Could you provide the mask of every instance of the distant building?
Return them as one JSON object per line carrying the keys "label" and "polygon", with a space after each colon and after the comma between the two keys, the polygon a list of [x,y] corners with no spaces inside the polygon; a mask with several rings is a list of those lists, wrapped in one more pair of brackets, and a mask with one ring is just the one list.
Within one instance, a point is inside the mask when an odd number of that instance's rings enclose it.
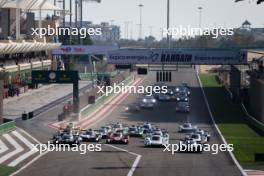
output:
{"label": "distant building", "polygon": [[[33,70],[50,70],[55,68],[56,62],[56,58],[51,55],[52,50],[59,47],[61,43],[54,43],[54,36],[44,36],[41,38],[37,35],[32,33],[32,28],[37,28],[39,20],[35,18],[35,12],[29,12],[28,5],[31,3],[28,1],[24,1],[20,7],[18,16],[20,17],[20,26],[19,38],[15,38],[17,37],[16,31],[19,30],[16,25],[16,1],[9,1],[5,3],[5,7],[2,6],[0,9],[0,43],[1,47],[0,54],[0,75],[6,75],[0,78],[2,82],[3,86],[2,96],[5,98],[16,95],[16,93],[23,93],[27,91],[29,87],[35,88],[35,85],[32,84],[31,75]],[[42,27],[46,27],[49,25],[55,28],[57,21],[58,23],[58,18],[48,16],[42,19]],[[52,10],[56,7],[47,2],[45,4]],[[39,7],[35,5],[31,6],[32,9],[36,9]]]}
{"label": "distant building", "polygon": [[235,32],[243,34],[252,34],[254,36],[255,40],[264,40],[264,28],[253,28],[252,29],[251,24],[248,20],[244,20],[246,21],[242,23],[241,27],[235,29]]}

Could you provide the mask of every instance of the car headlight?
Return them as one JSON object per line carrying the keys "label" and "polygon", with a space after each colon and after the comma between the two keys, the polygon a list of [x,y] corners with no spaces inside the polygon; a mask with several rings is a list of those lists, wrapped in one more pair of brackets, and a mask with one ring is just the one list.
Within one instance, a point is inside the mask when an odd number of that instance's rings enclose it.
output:
{"label": "car headlight", "polygon": [[148,101],[145,99],[141,100],[145,103]]}
{"label": "car headlight", "polygon": [[179,90],[179,88],[176,88],[177,93]]}
{"label": "car headlight", "polygon": [[188,101],[187,97],[186,99],[185,97],[185,101]]}
{"label": "car headlight", "polygon": [[129,107],[124,108],[127,110],[129,110]]}
{"label": "car headlight", "polygon": [[156,100],[154,99],[151,101],[154,103],[156,103]]}
{"label": "car headlight", "polygon": [[180,98],[177,98],[178,101],[180,101]]}

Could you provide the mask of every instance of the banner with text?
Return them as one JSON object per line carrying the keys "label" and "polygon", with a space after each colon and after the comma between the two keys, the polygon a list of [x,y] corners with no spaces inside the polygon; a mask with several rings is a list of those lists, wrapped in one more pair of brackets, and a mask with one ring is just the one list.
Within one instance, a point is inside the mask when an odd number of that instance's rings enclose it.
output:
{"label": "banner with text", "polygon": [[147,49],[122,49],[114,51],[108,51],[108,63],[113,64],[186,64],[209,65],[240,65],[247,64],[247,51],[227,50],[195,50],[197,49],[192,50],[186,49],[187,50],[173,49],[151,49],[153,50]]}

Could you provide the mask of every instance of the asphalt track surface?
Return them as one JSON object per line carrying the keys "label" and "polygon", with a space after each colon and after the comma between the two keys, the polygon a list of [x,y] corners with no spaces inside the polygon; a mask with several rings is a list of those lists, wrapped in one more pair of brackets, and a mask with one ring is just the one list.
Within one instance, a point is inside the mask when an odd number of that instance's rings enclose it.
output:
{"label": "asphalt track surface", "polygon": [[[102,151],[98,152],[89,152],[83,155],[78,152],[49,152],[28,167],[17,174],[25,176],[31,175],[46,176],[54,175],[55,176],[81,176],[85,175],[98,176],[123,176],[127,175],[142,176],[208,176],[237,176],[241,175],[227,152],[220,152],[214,156],[211,152],[203,152],[202,154],[192,153],[176,153],[173,155],[168,152],[163,152],[163,148],[145,148],[142,139],[138,138],[130,138],[130,145],[120,145],[116,144],[112,146],[102,144]],[[119,122],[131,125],[141,123],[148,121],[168,130],[170,134],[170,144],[178,144],[180,140],[184,138],[184,135],[177,132],[179,124],[189,121],[201,128],[211,132],[211,139],[210,144],[220,144],[221,140],[213,126],[201,92],[194,69],[180,69],[172,74],[173,80],[169,85],[174,86],[179,85],[182,81],[191,83],[191,97],[190,102],[191,106],[191,110],[190,114],[175,113],[175,102],[158,102],[154,110],[143,110],[138,113],[131,113],[125,112],[125,105],[139,101],[142,96],[137,94],[131,94],[105,118],[94,125],[90,128],[96,128],[111,123]],[[54,129],[50,129],[47,125],[50,120],[54,120],[61,107],[55,107],[36,118],[26,123],[21,123],[20,126],[39,140],[44,143],[49,139],[54,131]],[[152,85],[155,81],[155,72],[149,72],[148,76],[145,77],[142,85]],[[131,168],[137,157],[127,151],[132,152],[141,156],[137,166],[131,174]],[[121,148],[117,149],[114,146]],[[123,151],[120,149],[128,150]]]}

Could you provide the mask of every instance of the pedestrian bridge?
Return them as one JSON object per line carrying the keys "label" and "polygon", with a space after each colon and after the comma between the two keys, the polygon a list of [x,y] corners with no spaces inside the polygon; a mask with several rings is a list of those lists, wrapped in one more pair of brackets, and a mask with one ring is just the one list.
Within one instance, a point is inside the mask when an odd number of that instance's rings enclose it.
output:
{"label": "pedestrian bridge", "polygon": [[179,65],[240,65],[247,64],[247,52],[242,50],[220,50],[188,49],[122,49],[114,51],[108,51],[108,63],[115,64],[146,64]]}
{"label": "pedestrian bridge", "polygon": [[247,64],[247,51],[238,49],[236,50],[208,49],[152,49],[120,49],[116,46],[100,46],[66,45],[54,50],[53,51],[53,55],[102,55],[106,56],[109,64],[143,64],[174,65],[240,65]]}

